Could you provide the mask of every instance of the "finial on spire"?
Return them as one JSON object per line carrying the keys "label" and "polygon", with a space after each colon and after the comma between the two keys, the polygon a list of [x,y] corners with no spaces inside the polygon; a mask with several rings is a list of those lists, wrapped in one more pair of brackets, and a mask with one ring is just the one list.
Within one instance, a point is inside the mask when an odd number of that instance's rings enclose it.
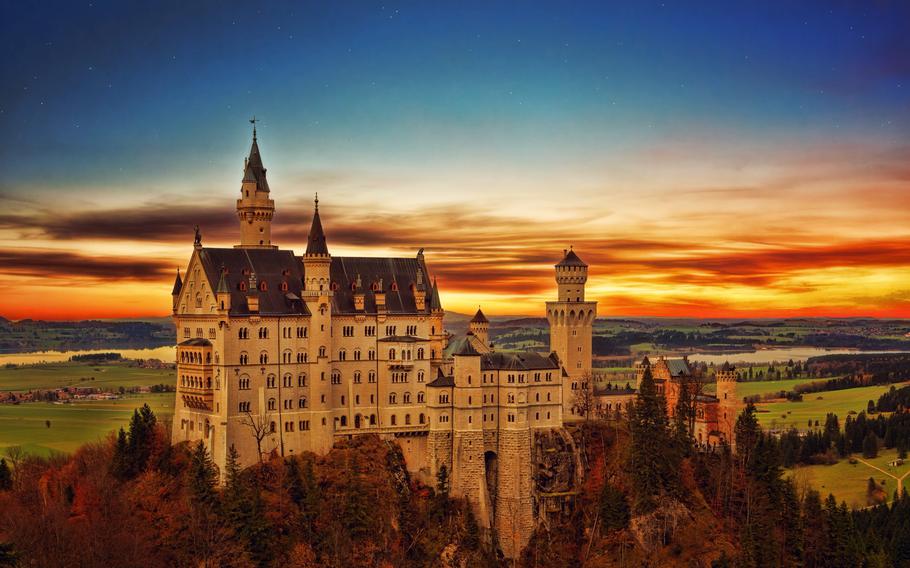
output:
{"label": "finial on spire", "polygon": [[315,206],[315,210],[318,214],[318,206],[319,202],[318,197],[318,191],[317,193],[316,191],[314,200]]}
{"label": "finial on spire", "polygon": [[249,121],[253,126],[253,139],[255,142],[257,137],[256,126],[256,122],[258,121],[254,115]]}

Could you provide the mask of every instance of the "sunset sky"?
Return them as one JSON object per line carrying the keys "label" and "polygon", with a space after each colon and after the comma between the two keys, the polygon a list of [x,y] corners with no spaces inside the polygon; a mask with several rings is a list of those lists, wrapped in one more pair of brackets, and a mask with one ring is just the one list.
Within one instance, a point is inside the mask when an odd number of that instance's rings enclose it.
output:
{"label": "sunset sky", "polygon": [[447,310],[542,315],[543,301],[555,295],[552,266],[570,244],[592,268],[588,288],[602,315],[719,317],[854,316],[910,316],[910,2],[752,2],[635,2],[379,2],[244,3],[210,2],[46,2],[9,4],[3,21],[0,103],[0,273],[8,284],[0,299],[0,314],[11,319],[168,316],[174,272],[190,259],[194,224],[200,224],[206,246],[231,246],[240,239],[234,208],[251,135],[248,117],[258,117],[259,141],[276,207],[272,242],[303,253],[315,191],[332,255],[412,255],[423,246]]}

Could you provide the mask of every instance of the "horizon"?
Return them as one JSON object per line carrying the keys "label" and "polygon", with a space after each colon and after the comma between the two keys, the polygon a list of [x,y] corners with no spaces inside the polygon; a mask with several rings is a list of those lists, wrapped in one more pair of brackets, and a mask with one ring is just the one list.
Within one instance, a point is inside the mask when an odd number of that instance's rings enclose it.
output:
{"label": "horizon", "polygon": [[20,22],[0,40],[18,58],[5,62],[0,107],[0,164],[8,174],[0,190],[0,273],[16,284],[0,300],[0,314],[13,320],[137,319],[169,316],[173,278],[192,250],[194,224],[200,225],[205,246],[231,246],[240,241],[234,207],[251,138],[248,118],[258,117],[259,143],[276,207],[272,242],[301,254],[317,191],[330,253],[339,256],[412,256],[423,246],[431,274],[438,275],[443,308],[470,315],[478,305],[495,317],[541,317],[543,302],[555,296],[553,266],[570,245],[590,267],[588,292],[601,317],[718,320],[809,318],[910,319],[910,143],[910,38],[903,29],[910,5],[728,6],[718,1],[694,8],[645,2],[629,5],[582,3],[553,11],[534,3],[518,14],[506,4],[464,3],[453,9],[389,2],[354,7],[282,3],[256,8],[237,3],[223,11],[190,4],[178,10],[100,2],[86,5],[13,6],[10,20]]}

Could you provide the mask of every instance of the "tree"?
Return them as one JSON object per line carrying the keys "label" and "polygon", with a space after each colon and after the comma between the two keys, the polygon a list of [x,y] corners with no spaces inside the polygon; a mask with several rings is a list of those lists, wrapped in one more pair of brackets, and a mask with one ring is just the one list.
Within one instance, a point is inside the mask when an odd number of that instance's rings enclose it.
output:
{"label": "tree", "polygon": [[121,427],[119,430],[111,463],[111,472],[114,477],[123,480],[129,477],[131,468],[130,463],[128,438],[125,430]]}
{"label": "tree", "polygon": [[262,465],[262,442],[267,435],[271,432],[271,417],[267,412],[262,411],[255,417],[249,410],[241,420],[240,424],[246,426],[250,431],[256,441],[258,461]]}
{"label": "tree", "polygon": [[870,429],[863,440],[862,450],[864,458],[873,458],[877,457],[878,449],[878,440],[875,433]]}
{"label": "tree", "polygon": [[631,409],[629,421],[632,440],[631,447],[631,469],[634,491],[634,507],[637,512],[644,513],[652,511],[657,505],[656,497],[674,491],[677,487],[679,456],[669,432],[665,398],[659,394],[650,369],[646,368],[641,381],[636,399]]}
{"label": "tree", "polygon": [[605,482],[600,494],[599,507],[600,530],[605,533],[610,531],[623,529],[628,526],[630,515],[629,507],[624,494],[609,482]]}
{"label": "tree", "polygon": [[213,508],[217,501],[217,493],[215,489],[218,481],[218,473],[215,465],[203,441],[199,440],[193,449],[188,474],[188,486],[191,498],[197,506],[202,505]]}
{"label": "tree", "polygon": [[5,459],[0,458],[0,491],[7,491],[11,490],[13,486],[12,477],[12,473]]}
{"label": "tree", "polygon": [[596,400],[594,392],[593,376],[590,374],[584,374],[579,379],[579,388],[574,390],[573,399],[573,405],[577,413],[586,420],[590,419],[596,407]]}

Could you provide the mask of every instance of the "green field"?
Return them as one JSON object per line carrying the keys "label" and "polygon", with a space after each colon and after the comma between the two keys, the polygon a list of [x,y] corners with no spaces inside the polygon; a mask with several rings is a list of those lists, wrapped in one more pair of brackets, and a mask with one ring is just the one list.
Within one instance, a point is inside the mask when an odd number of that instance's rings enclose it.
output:
{"label": "green field", "polygon": [[[0,404],[0,450],[8,446],[22,446],[27,453],[46,455],[54,451],[72,452],[82,444],[102,439],[110,432],[127,425],[134,409],[145,403],[149,404],[160,420],[169,420],[173,413],[175,393],[128,394],[121,399],[105,401],[76,401],[65,404],[41,402],[15,404]],[[0,391],[46,390],[67,386],[96,387],[115,392],[118,387],[149,386],[159,384],[175,385],[176,377],[174,369],[148,369],[132,367],[125,363],[104,364],[54,363],[0,369]]]}
{"label": "green field", "polygon": [[[802,466],[787,471],[786,475],[794,479],[798,490],[810,488],[819,491],[823,499],[831,492],[839,502],[844,500],[850,508],[862,508],[868,505],[866,497],[868,479],[872,476],[883,488],[890,502],[898,485],[897,480],[859,461],[853,465],[847,459],[843,459],[834,465],[824,465]],[[899,478],[910,472],[910,460],[902,466],[892,467],[887,464],[898,456],[896,450],[882,450],[878,457],[864,461],[876,466],[894,476]],[[910,478],[903,478],[904,483],[909,482]]]}
{"label": "green field", "polygon": [[[798,378],[800,379],[787,379],[768,381],[737,382],[737,394],[740,398],[768,393],[775,393],[783,390],[787,391],[791,390],[797,385],[824,379]],[[716,390],[716,383],[706,383],[704,390],[706,393],[713,394]]]}
{"label": "green field", "polygon": [[[892,385],[882,385],[806,394],[802,402],[793,402],[781,401],[757,404],[759,422],[763,427],[777,429],[786,429],[792,426],[801,430],[807,429],[809,419],[823,424],[827,413],[831,412],[837,415],[842,426],[850,410],[857,412],[865,410],[869,400],[877,401],[879,397],[890,389]],[[894,385],[899,388],[903,385]]]}
{"label": "green field", "polygon": [[0,368],[0,391],[16,391],[43,390],[71,386],[99,387],[113,390],[117,387],[146,386],[157,384],[176,384],[176,371],[172,369],[148,369],[129,366],[125,363],[103,364],[105,365],[64,362]]}
{"label": "green field", "polygon": [[[15,405],[9,404],[0,404],[0,451],[7,446],[21,445],[27,453],[46,455],[53,451],[72,452],[83,444],[102,439],[110,432],[127,425],[134,409],[145,403],[149,403],[159,420],[169,420],[173,413],[175,393],[160,393],[156,394],[128,395],[122,399],[106,401],[90,401],[61,404],[39,402]],[[48,419],[51,423],[50,427],[45,426]]]}

